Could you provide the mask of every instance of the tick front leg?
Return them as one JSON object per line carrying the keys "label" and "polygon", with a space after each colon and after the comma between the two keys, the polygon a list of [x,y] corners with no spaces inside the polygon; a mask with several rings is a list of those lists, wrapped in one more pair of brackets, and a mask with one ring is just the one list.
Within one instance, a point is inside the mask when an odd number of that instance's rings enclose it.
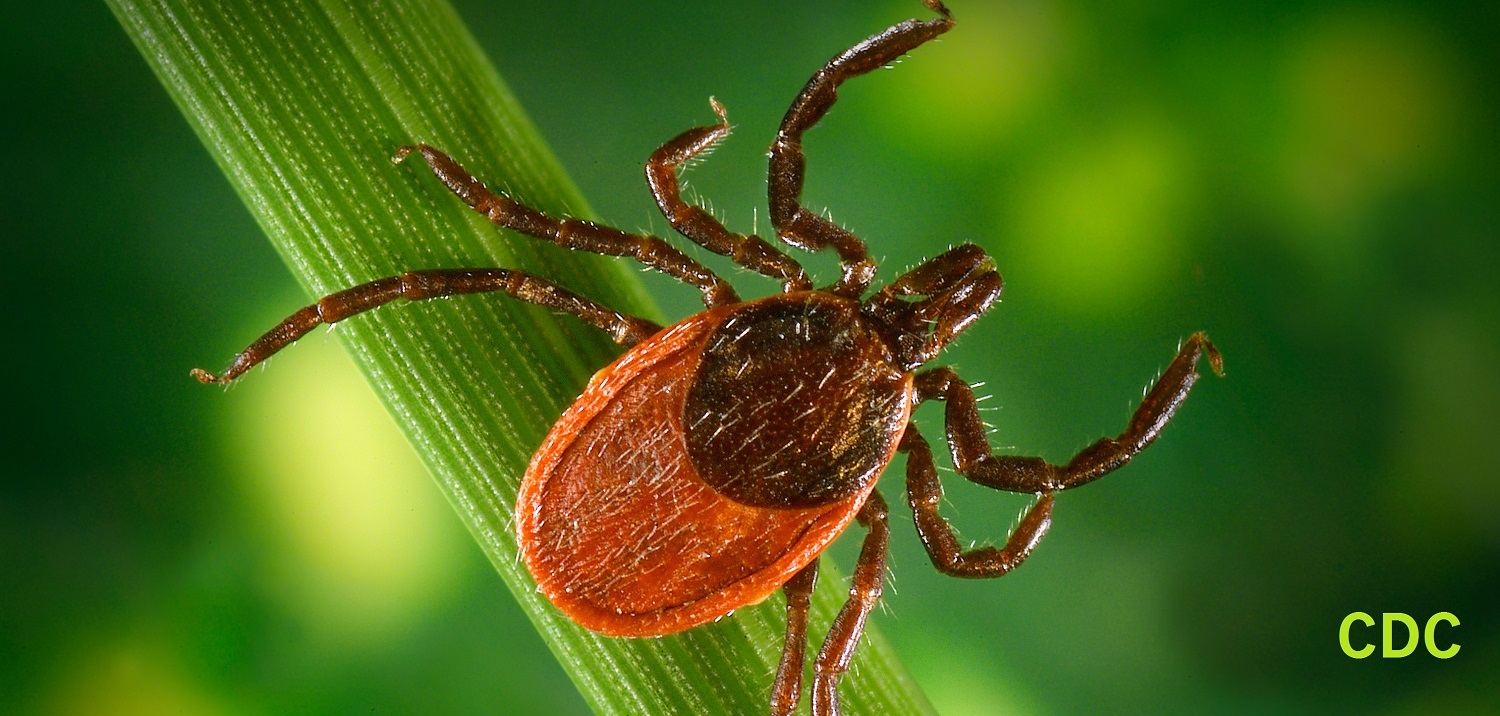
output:
{"label": "tick front leg", "polygon": [[568,248],[606,255],[631,257],[647,267],[661,271],[699,289],[706,307],[738,303],[739,297],[727,282],[659,237],[634,234],[580,219],[557,219],[489,189],[448,155],[424,143],[398,149],[394,161],[401,162],[413,151],[421,154],[437,177],[465,203],[497,225]]}
{"label": "tick front leg", "polygon": [[923,4],[942,16],[937,19],[923,22],[908,20],[867,39],[839,54],[813,75],[787,111],[771,148],[768,175],[768,190],[771,218],[778,237],[790,245],[810,251],[833,247],[839,255],[843,274],[840,281],[832,290],[841,296],[858,297],[867,288],[876,271],[876,265],[869,257],[865,244],[855,235],[802,205],[801,196],[805,178],[806,161],[802,146],[802,134],[818,123],[837,100],[837,87],[845,81],[889,64],[907,52],[950,29],[954,25],[951,13],[937,0],[923,0]]}
{"label": "tick front leg", "polygon": [[929,444],[914,425],[909,425],[898,448],[907,455],[907,486],[908,498],[918,534],[934,566],[941,572],[952,576],[970,578],[986,578],[1002,576],[1022,564],[1049,529],[1054,494],[1046,492],[1030,507],[1008,538],[1004,547],[984,546],[965,551],[953,528],[939,513],[943,490]]}
{"label": "tick front leg", "polygon": [[1215,373],[1222,375],[1222,357],[1202,332],[1192,335],[1181,347],[1177,355],[1143,400],[1123,433],[1116,437],[1102,438],[1080,452],[1064,465],[1053,465],[1040,458],[995,455],[990,448],[971,388],[949,368],[937,368],[919,375],[915,383],[920,401],[935,398],[946,400],[947,437],[956,470],[969,480],[993,488],[1019,492],[1040,493],[1069,489],[1092,481],[1125,464],[1154,440],[1182,403],[1199,376],[1196,363],[1205,355]]}
{"label": "tick front leg", "polygon": [[898,277],[879,290],[865,305],[869,313],[892,328],[897,341],[896,352],[902,365],[922,365],[936,357],[941,350],[986,311],[1000,296],[1002,281],[992,259],[980,248],[972,244],[964,244],[953,248]]}
{"label": "tick front leg", "polygon": [[812,288],[811,281],[797,262],[758,236],[737,234],[728,230],[707,211],[682,199],[678,175],[678,167],[705,153],[729,134],[730,128],[723,105],[711,98],[711,106],[721,121],[716,125],[689,129],[661,146],[649,159],[645,170],[650,188],[660,210],[676,231],[707,249],[730,258],[737,264],[782,282],[784,293]]}
{"label": "tick front leg", "polygon": [[799,702],[805,661],[805,649],[811,597],[815,587],[818,569],[818,559],[816,558],[783,586],[786,602],[787,626],[782,657],[773,687],[770,712],[771,716],[786,716],[794,712]]}
{"label": "tick front leg", "polygon": [[442,269],[414,271],[365,283],[324,297],[293,314],[251,344],[235,358],[221,376],[195,368],[191,374],[201,382],[226,384],[304,335],[318,325],[331,324],[398,299],[417,300],[473,293],[504,292],[517,299],[576,316],[609,333],[616,342],[629,347],[661,330],[655,323],[617,312],[537,277],[522,272],[496,268]]}
{"label": "tick front leg", "polygon": [[850,597],[834,620],[817,657],[811,707],[811,716],[837,716],[840,712],[837,688],[839,680],[849,668],[868,615],[881,597],[889,537],[888,507],[878,492],[871,492],[858,516],[859,523],[869,530],[862,547],[850,589]]}

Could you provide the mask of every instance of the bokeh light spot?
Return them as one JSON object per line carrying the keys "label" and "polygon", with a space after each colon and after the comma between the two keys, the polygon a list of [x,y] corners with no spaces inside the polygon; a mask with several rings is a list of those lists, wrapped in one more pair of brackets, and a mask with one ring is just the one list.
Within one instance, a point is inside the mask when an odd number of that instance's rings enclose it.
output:
{"label": "bokeh light spot", "polygon": [[151,643],[124,643],[109,646],[99,653],[80,659],[72,673],[66,674],[55,684],[52,698],[46,700],[39,712],[56,716],[82,716],[96,714],[109,714],[113,716],[226,716],[235,712],[217,702],[205,691],[190,681],[163,649]]}
{"label": "bokeh light spot", "polygon": [[331,639],[341,635],[361,641],[397,633],[452,584],[457,575],[463,533],[409,446],[351,362],[330,337],[319,332],[311,335],[244,378],[234,445],[245,451],[245,488],[263,514],[258,519],[281,547],[267,567],[269,582],[290,610],[305,618],[309,629]]}
{"label": "bokeh light spot", "polygon": [[942,668],[934,670],[923,679],[924,690],[929,694],[938,713],[948,716],[1006,716],[1024,714],[1034,716],[1047,712],[1025,690],[1012,683],[990,663],[981,663],[953,660],[950,654],[940,660]]}
{"label": "bokeh light spot", "polygon": [[1017,276],[1023,276],[1056,305],[1085,313],[1108,312],[1123,304],[1138,302],[1158,287],[1179,254],[1190,172],[1171,135],[1148,122],[1137,122],[1104,131],[1048,158],[1033,170],[1035,174],[1020,180],[1017,195],[1002,197],[1002,212],[1014,227],[1004,232]]}
{"label": "bokeh light spot", "polygon": [[1341,11],[1309,26],[1300,48],[1292,52],[1286,82],[1290,113],[1281,166],[1299,231],[1295,233],[1301,247],[1314,258],[1334,263],[1360,260],[1361,242],[1377,234],[1361,230],[1366,218],[1389,192],[1419,181],[1435,163],[1449,154],[1458,116],[1460,92],[1443,44],[1417,19],[1368,9]]}
{"label": "bokeh light spot", "polygon": [[[1055,7],[1051,3],[1023,0],[1019,2],[977,4],[962,8],[960,19],[962,33],[953,33],[903,59],[899,71],[884,75],[866,91],[879,95],[878,104],[891,110],[877,113],[875,119],[898,138],[943,133],[945,141],[932,143],[935,150],[967,153],[977,146],[989,146],[1013,136],[1016,123],[1038,104],[1055,77],[1062,44]],[[911,12],[911,3],[899,3],[894,15]]]}

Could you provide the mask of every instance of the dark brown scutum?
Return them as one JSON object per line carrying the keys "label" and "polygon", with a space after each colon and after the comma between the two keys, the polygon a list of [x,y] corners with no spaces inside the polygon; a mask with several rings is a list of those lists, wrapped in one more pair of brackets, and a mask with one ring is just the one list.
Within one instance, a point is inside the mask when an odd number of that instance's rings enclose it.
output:
{"label": "dark brown scutum", "polygon": [[911,397],[908,375],[892,364],[890,350],[860,315],[858,303],[817,291],[772,296],[739,308],[709,339],[686,403],[683,421],[689,453],[700,475],[721,494],[743,504],[761,507],[800,508],[830,504],[861,492],[884,468],[883,457],[899,439],[904,424],[895,420]]}
{"label": "dark brown scutum", "polygon": [[[730,131],[722,106],[712,101],[719,124],[689,129],[660,146],[645,167],[658,206],[677,232],[742,266],[782,282],[782,294],[742,304],[729,283],[662,239],[574,219],[556,218],[489,189],[446,154],[425,144],[399,149],[397,160],[417,151],[451,192],[497,225],[572,249],[631,258],[697,288],[709,309],[667,328],[607,308],[533,275],[502,268],[429,269],[378,279],[324,297],[288,317],[240,353],[221,377],[195,369],[202,382],[227,383],[314,328],[393,302],[491,291],[579,317],[632,349],[600,372],[549,433],[521,484],[515,519],[522,556],[546,597],[578,623],[605,634],[655,637],[705,623],[784,589],[788,627],[769,705],[774,715],[795,713],[800,700],[811,600],[821,552],[855,519],[868,529],[847,599],[816,658],[812,716],[838,716],[838,682],[851,664],[866,618],[881,596],[889,534],[887,506],[873,485],[898,448],[907,455],[907,494],[919,536],[938,571],[961,577],[1003,576],[1025,560],[1049,528],[1056,492],[1086,484],[1125,464],[1154,440],[1186,398],[1203,357],[1220,374],[1223,360],[1202,332],[1190,336],[1118,436],[1101,438],[1063,464],[993,453],[971,387],[946,366],[913,375],[998,300],[1002,282],[993,260],[975,244],[955,247],[900,276],[861,303],[877,269],[861,239],[801,204],[806,165],[801,136],[830,111],[842,82],[881,67],[952,28],[953,18],[939,0],[921,0],[939,18],[901,22],[837,55],[814,74],[788,109],[769,154],[768,197],[777,238],[797,248],[838,252],[841,280],[816,292],[801,265],[758,236],[736,234],[681,196],[677,168],[705,152]],[[915,403],[945,400],[946,441],[957,473],[981,486],[1039,495],[1002,546],[965,547],[939,510],[944,493],[930,445],[908,420]]]}
{"label": "dark brown scutum", "polygon": [[538,522],[537,537],[549,567],[574,595],[606,611],[643,615],[698,601],[756,573],[782,558],[826,509],[767,511],[732,503],[701,480],[682,450],[682,403],[697,361],[693,348],[661,360],[618,392],[581,428],[551,474],[540,504],[546,517]]}

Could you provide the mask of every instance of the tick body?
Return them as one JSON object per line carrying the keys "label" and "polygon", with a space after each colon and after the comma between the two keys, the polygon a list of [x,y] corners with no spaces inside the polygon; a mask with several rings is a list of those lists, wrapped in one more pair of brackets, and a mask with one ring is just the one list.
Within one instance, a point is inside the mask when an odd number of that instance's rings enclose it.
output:
{"label": "tick body", "polygon": [[523,557],[545,595],[580,625],[619,637],[673,633],[717,618],[739,607],[760,602],[813,560],[856,516],[882,470],[895,454],[913,403],[913,377],[892,363],[892,352],[859,314],[859,303],[810,290],[707,310],[652,337],[600,372],[552,430],[528,470],[517,502],[517,525]]}
{"label": "tick body", "polygon": [[[856,521],[865,532],[849,595],[816,656],[810,711],[816,716],[838,714],[838,681],[850,664],[867,616],[881,595],[889,533],[887,505],[874,485],[897,451],[906,454],[906,496],[918,536],[937,570],[957,577],[1001,577],[1024,561],[1050,527],[1055,493],[1089,483],[1128,462],[1156,438],[1195,384],[1201,357],[1221,373],[1222,358],[1201,332],[1187,338],[1119,435],[1100,439],[1063,464],[993,453],[970,386],[947,367],[923,368],[999,298],[1002,283],[994,262],[979,246],[962,244],[869,292],[877,270],[862,240],[800,203],[806,163],[800,140],[833,105],[842,82],[881,67],[953,27],[953,18],[939,0],[921,0],[938,18],[897,24],[837,55],[815,73],[790,106],[771,147],[768,186],[771,222],[781,243],[808,251],[833,250],[840,259],[840,279],[818,289],[796,261],[761,237],[731,232],[705,211],[681,199],[676,170],[729,134],[723,106],[711,101],[719,123],[685,131],[659,148],[645,165],[651,191],[674,230],[705,248],[782,284],[781,294],[743,302],[727,282],[664,240],[574,219],[557,219],[490,190],[446,154],[424,143],[397,151],[398,161],[416,152],[460,199],[499,226],[574,249],[632,258],[700,289],[706,309],[668,328],[608,308],[536,276],[504,268],[414,270],[331,294],[290,316],[239,354],[224,373],[192,372],[203,383],[227,383],[309,331],[393,301],[494,292],[573,315],[606,332],[629,350],[596,375],[537,450],[521,484],[515,519],[521,554],[541,590],[561,611],[586,628],[614,636],[651,637],[685,630],[785,591],[787,622],[783,656],[769,695],[771,714],[790,714],[800,701],[810,601],[821,551]],[[910,421],[914,408],[927,400],[945,401],[945,441],[959,476],[987,487],[1038,496],[1002,544],[965,549],[940,513],[942,487],[929,443]]]}

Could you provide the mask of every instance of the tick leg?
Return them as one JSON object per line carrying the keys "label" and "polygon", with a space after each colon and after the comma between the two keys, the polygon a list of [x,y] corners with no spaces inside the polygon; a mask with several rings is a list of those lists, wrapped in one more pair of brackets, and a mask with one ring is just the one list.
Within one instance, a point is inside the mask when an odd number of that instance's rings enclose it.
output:
{"label": "tick leg", "polygon": [[[1002,282],[993,260],[980,248],[972,244],[965,244],[953,248],[900,276],[879,290],[867,303],[867,309],[892,329],[898,340],[898,358],[904,365],[919,366],[936,357],[941,350],[992,305],[1000,295]],[[910,301],[911,296],[921,300]]]}
{"label": "tick leg", "polygon": [[861,295],[875,275],[876,265],[869,257],[864,243],[855,235],[803,206],[800,199],[805,177],[806,162],[802,147],[802,134],[817,124],[837,100],[837,87],[846,80],[887,65],[903,54],[950,29],[954,25],[951,15],[939,0],[922,0],[925,5],[942,16],[926,22],[909,20],[896,25],[855,45],[832,59],[813,75],[787,111],[770,151],[768,189],[771,218],[778,238],[793,246],[811,251],[834,247],[841,259],[842,277],[832,290],[839,295],[856,298]]}
{"label": "tick leg", "polygon": [[1053,500],[1052,492],[1044,492],[1028,510],[1008,538],[1004,547],[984,546],[964,551],[953,528],[939,513],[943,492],[929,444],[914,425],[909,425],[898,448],[907,454],[907,492],[917,531],[933,564],[940,572],[957,577],[976,578],[997,577],[1006,574],[1026,559],[1048,530]]}
{"label": "tick leg", "polygon": [[707,249],[730,258],[741,266],[781,281],[785,292],[811,289],[811,281],[797,262],[758,236],[732,233],[702,207],[687,203],[681,198],[678,174],[678,167],[705,153],[726,136],[731,129],[723,106],[711,97],[710,104],[721,121],[716,125],[689,129],[661,146],[649,159],[645,169],[649,185],[659,208],[675,230]]}
{"label": "tick leg", "polygon": [[794,712],[799,702],[805,661],[805,651],[810,602],[817,578],[818,562],[816,558],[783,586],[786,602],[787,626],[782,657],[772,691],[770,716],[786,716]]}
{"label": "tick leg", "polygon": [[811,707],[811,716],[837,716],[840,712],[837,689],[838,681],[848,669],[853,657],[867,617],[881,596],[889,538],[888,507],[878,492],[871,492],[858,516],[859,523],[868,529],[856,566],[850,590],[850,597],[834,620],[817,657]]}
{"label": "tick leg", "polygon": [[1174,359],[1143,400],[1123,433],[1113,438],[1102,438],[1080,452],[1064,465],[1053,465],[1040,458],[996,455],[991,451],[971,388],[949,368],[941,367],[920,374],[915,381],[919,400],[945,399],[947,435],[955,469],[969,480],[989,487],[1018,492],[1042,493],[1068,489],[1090,482],[1122,466],[1154,440],[1184,400],[1199,376],[1196,366],[1200,358],[1206,356],[1215,373],[1222,375],[1222,358],[1203,333],[1198,332],[1185,341]]}
{"label": "tick leg", "polygon": [[616,342],[629,347],[659,331],[661,327],[646,320],[619,313],[541,279],[522,272],[496,268],[420,270],[376,280],[326,296],[293,314],[255,341],[237,356],[220,377],[197,368],[191,374],[202,383],[227,383],[298,339],[318,325],[331,324],[398,299],[415,300],[457,295],[500,291],[520,300],[573,315],[609,333]]}
{"label": "tick leg", "polygon": [[556,219],[503,195],[493,192],[450,157],[438,150],[424,143],[398,149],[394,159],[400,163],[414,150],[422,155],[438,178],[465,203],[497,225],[568,248],[613,256],[628,256],[653,269],[659,270],[699,289],[706,306],[711,307],[739,302],[739,297],[727,282],[659,237],[628,233],[581,219]]}

